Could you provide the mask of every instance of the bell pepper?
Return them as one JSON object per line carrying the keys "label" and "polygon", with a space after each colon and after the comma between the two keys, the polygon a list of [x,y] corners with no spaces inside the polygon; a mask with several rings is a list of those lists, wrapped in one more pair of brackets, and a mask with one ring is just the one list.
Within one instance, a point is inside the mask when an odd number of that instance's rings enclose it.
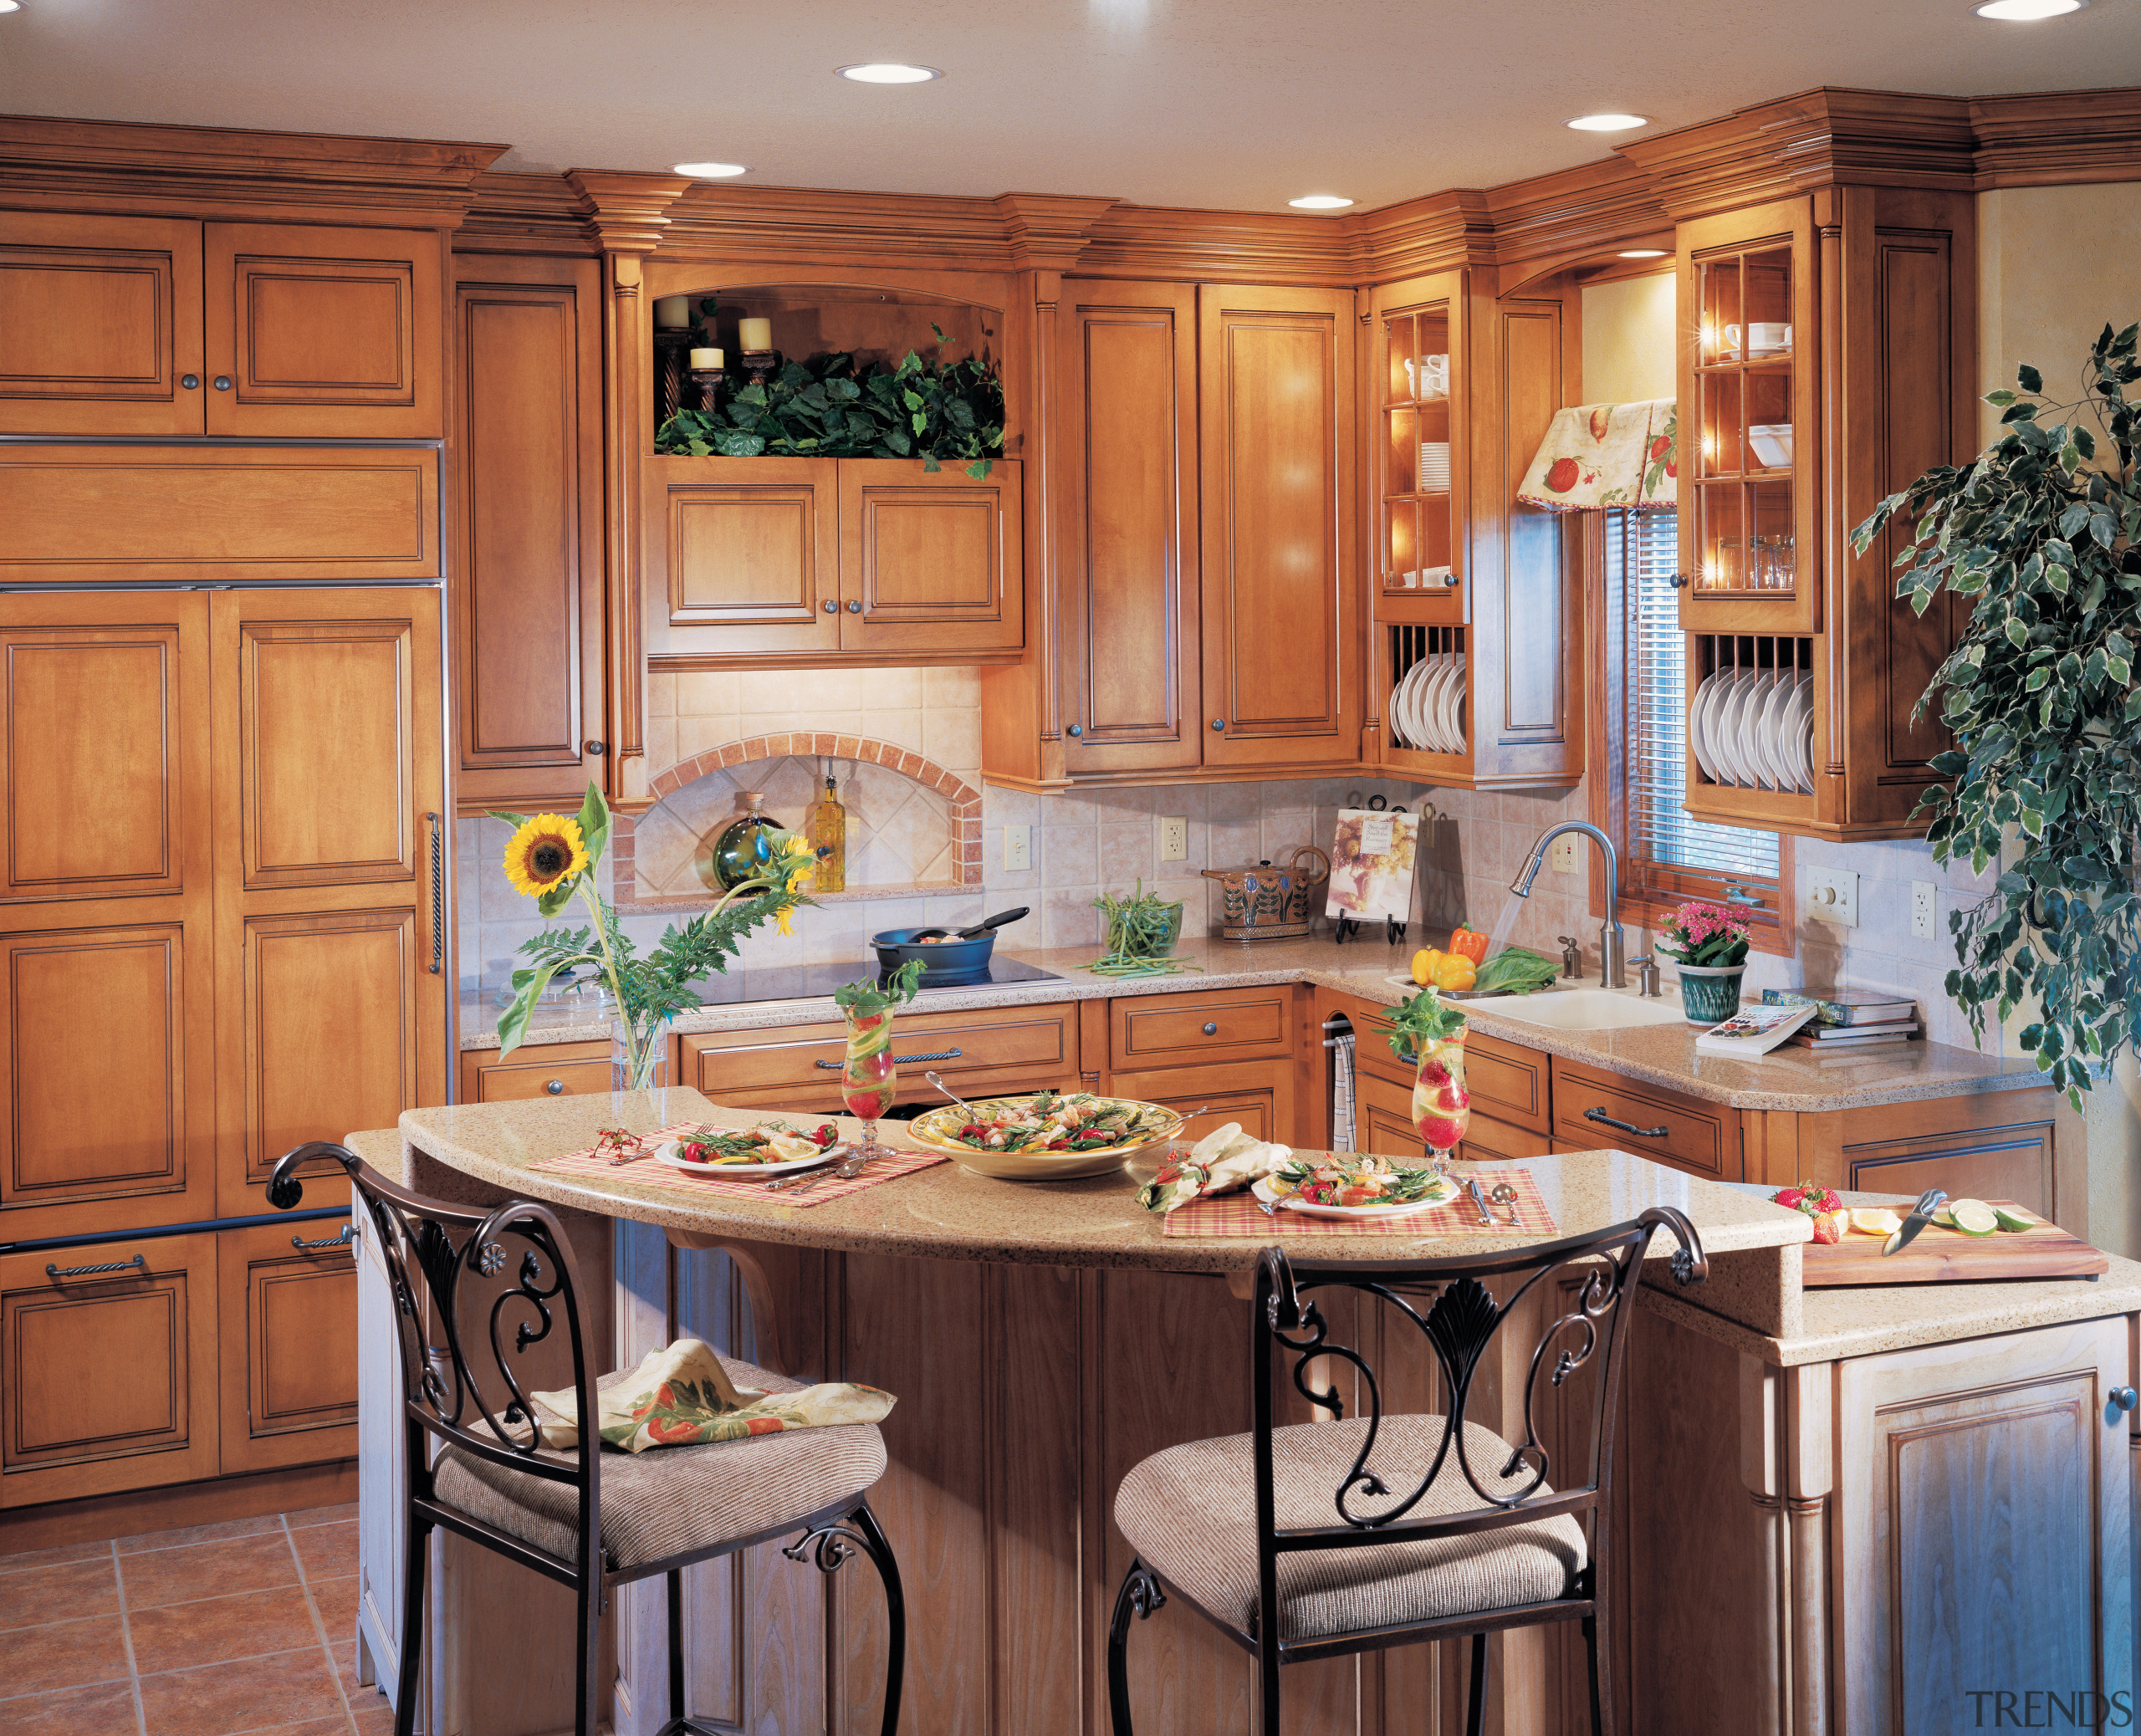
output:
{"label": "bell pepper", "polygon": [[1469,960],[1475,968],[1484,961],[1490,941],[1490,936],[1460,924],[1452,933],[1449,950],[1453,954],[1463,956]]}
{"label": "bell pepper", "polygon": [[1447,991],[1469,989],[1476,981],[1476,967],[1469,957],[1427,947],[1416,953],[1412,962],[1412,974],[1417,984]]}
{"label": "bell pepper", "polygon": [[1437,948],[1424,948],[1416,951],[1411,962],[1410,973],[1416,985],[1425,988],[1432,983],[1433,968],[1436,962],[1444,956]]}

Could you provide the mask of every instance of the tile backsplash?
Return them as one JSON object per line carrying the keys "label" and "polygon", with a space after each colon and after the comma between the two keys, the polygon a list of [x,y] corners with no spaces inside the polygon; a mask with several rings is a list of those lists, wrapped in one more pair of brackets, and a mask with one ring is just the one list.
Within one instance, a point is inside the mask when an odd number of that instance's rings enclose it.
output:
{"label": "tile backsplash", "polygon": [[[889,927],[971,921],[1024,903],[1033,913],[1003,932],[1007,950],[1099,947],[1098,893],[1128,891],[1137,881],[1217,922],[1219,889],[1201,871],[1286,859],[1305,843],[1330,849],[1339,807],[1381,794],[1392,804],[1436,810],[1423,841],[1424,922],[1414,937],[1438,943],[1458,919],[1491,932],[1511,901],[1507,888],[1546,827],[1589,814],[1585,791],[1497,794],[1438,789],[1359,774],[1261,783],[1132,786],[1042,797],[984,784],[980,770],[979,672],[955,668],[657,675],[649,681],[649,774],[711,748],[759,735],[800,730],[851,733],[908,748],[983,789],[984,884],[979,888],[847,899],[801,913],[789,937],[761,932],[744,942],[743,966],[863,960],[868,934]],[[1857,928],[1801,919],[1792,956],[1754,954],[1746,978],[1750,996],[1765,987],[1874,987],[1915,998],[1933,1039],[1970,1047],[1973,1038],[1940,986],[1954,961],[1947,914],[1989,891],[1995,872],[1935,867],[1923,842],[1835,845],[1796,840],[1796,863],[1852,869],[1860,876]],[[494,990],[515,967],[514,948],[541,926],[498,871],[508,830],[498,821],[462,820],[457,834],[462,988]],[[1510,938],[1553,957],[1564,934],[1579,938],[1588,968],[1596,969],[1598,920],[1588,907],[1588,843],[1580,843],[1576,874],[1542,869],[1514,917]],[[904,812],[896,774],[835,762],[843,795],[866,825],[877,810]],[[852,859],[850,887],[939,878],[913,848],[891,848]],[[732,793],[713,778],[668,809],[689,825],[720,824]],[[641,856],[662,862],[666,888],[689,880],[689,844],[682,835],[640,840]],[[815,768],[799,759],[775,768],[784,779],[769,804],[784,820],[798,816]],[[1910,882],[1934,883],[1939,910],[1933,938],[1910,935]],[[1005,826],[1029,826],[1032,865],[1014,873],[1004,867]],[[1162,819],[1185,821],[1186,859],[1159,860]],[[627,917],[626,930],[647,944],[674,916]],[[1629,931],[1630,957],[1649,947],[1648,931]],[[890,818],[883,828],[887,845],[905,836]]]}

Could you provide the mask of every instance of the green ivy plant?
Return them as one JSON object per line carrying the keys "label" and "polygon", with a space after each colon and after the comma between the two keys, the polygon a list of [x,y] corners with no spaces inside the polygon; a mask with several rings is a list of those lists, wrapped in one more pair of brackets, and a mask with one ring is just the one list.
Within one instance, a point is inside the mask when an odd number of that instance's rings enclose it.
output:
{"label": "green ivy plant", "polygon": [[[939,471],[943,459],[967,460],[967,474],[983,479],[1003,452],[1005,410],[1003,385],[995,370],[977,360],[924,362],[911,350],[895,368],[861,369],[847,352],[786,363],[764,385],[723,379],[713,407],[676,411],[657,431],[657,449],[663,453],[727,457],[781,456],[922,459],[925,471]],[[941,329],[933,326],[940,346],[948,341]]]}
{"label": "green ivy plant", "polygon": [[1960,967],[1944,982],[1982,1040],[1989,1008],[2004,1022],[2030,998],[2037,1008],[2018,1041],[2074,1105],[2141,1031],[2141,904],[2136,903],[2135,852],[2141,831],[2141,706],[2133,668],[2141,637],[2141,477],[2135,469],[2141,404],[2130,400],[2141,326],[2106,327],[2084,363],[2080,400],[2052,404],[2035,366],[2019,368],[2016,391],[1994,391],[1985,401],[2003,411],[2004,435],[1967,465],[1934,468],[1881,503],[1853,534],[1861,554],[1893,517],[1908,520],[1913,540],[1898,558],[1898,591],[1922,615],[1943,588],[1974,605],[1954,646],[1918,704],[1920,715],[1934,707],[1956,741],[1931,764],[1944,782],[1925,791],[1913,817],[1928,819],[1935,861],[1968,859],[1980,874],[2010,840],[2016,853],[1984,900],[1949,917]]}

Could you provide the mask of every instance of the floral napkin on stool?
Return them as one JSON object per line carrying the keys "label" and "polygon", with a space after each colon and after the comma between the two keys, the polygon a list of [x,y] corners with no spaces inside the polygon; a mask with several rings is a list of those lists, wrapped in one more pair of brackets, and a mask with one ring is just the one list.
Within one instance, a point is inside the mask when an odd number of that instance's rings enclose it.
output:
{"label": "floral napkin on stool", "polygon": [[[851,1383],[825,1383],[789,1392],[769,1393],[736,1387],[713,1349],[697,1339],[684,1339],[649,1353],[634,1371],[611,1376],[597,1386],[598,1432],[602,1442],[636,1453],[653,1448],[730,1441],[810,1427],[879,1422],[897,1402],[893,1396],[874,1387]],[[576,1393],[568,1389],[533,1394],[545,1447],[570,1449],[579,1442]]]}

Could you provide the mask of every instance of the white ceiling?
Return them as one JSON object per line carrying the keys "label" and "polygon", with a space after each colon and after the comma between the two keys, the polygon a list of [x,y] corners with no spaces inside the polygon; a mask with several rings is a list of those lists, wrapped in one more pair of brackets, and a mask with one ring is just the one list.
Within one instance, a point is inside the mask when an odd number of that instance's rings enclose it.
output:
{"label": "white ceiling", "polygon": [[[1112,196],[1147,204],[1272,210],[1307,191],[1342,191],[1367,207],[1447,187],[1490,186],[1604,156],[1611,146],[1562,126],[1571,115],[1609,109],[1649,115],[1663,129],[1822,84],[1963,94],[2141,84],[2141,0],[2098,0],[2082,13],[2038,24],[1991,24],[1970,15],[1965,0],[1533,0],[1520,6],[1471,0],[28,0],[0,21],[0,110],[24,114],[510,143],[502,170],[663,169],[683,159],[745,161],[754,183],[985,196],[1010,191]],[[918,60],[945,69],[943,80],[909,87],[864,87],[832,76],[837,64],[871,59]]]}

